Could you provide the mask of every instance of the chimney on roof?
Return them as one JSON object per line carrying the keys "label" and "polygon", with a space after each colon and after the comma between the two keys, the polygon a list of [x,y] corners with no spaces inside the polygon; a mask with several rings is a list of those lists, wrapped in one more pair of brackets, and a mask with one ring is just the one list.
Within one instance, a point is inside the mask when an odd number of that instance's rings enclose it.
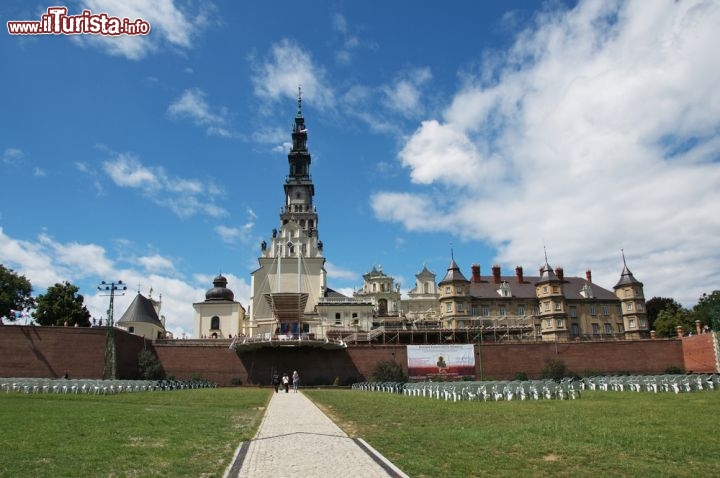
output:
{"label": "chimney on roof", "polygon": [[523,273],[523,269],[521,266],[517,266],[515,269],[517,281],[518,284],[522,284],[524,281]]}
{"label": "chimney on roof", "polygon": [[472,274],[471,282],[474,283],[480,283],[481,281],[480,269],[480,265],[476,264],[472,264],[471,268]]}
{"label": "chimney on roof", "polygon": [[500,284],[501,282],[501,267],[498,265],[493,265],[492,268],[493,280],[495,284]]}
{"label": "chimney on roof", "polygon": [[559,281],[563,281],[564,279],[564,271],[562,267],[558,267],[555,269],[555,273]]}
{"label": "chimney on roof", "polygon": [[592,273],[590,269],[589,269],[587,270],[586,271],[586,279],[588,283],[592,283]]}

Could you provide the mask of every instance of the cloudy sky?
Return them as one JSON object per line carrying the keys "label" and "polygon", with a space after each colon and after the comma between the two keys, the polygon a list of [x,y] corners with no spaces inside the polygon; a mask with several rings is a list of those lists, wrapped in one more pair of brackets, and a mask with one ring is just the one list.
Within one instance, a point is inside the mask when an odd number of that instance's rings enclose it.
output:
{"label": "cloudy sky", "polygon": [[[95,293],[99,281],[125,281],[130,290],[116,302],[116,320],[138,291],[160,295],[170,331],[192,334],[193,302],[201,301],[215,274],[226,275],[237,299],[248,307],[250,272],[256,268],[260,244],[278,224],[298,85],[302,86],[319,221],[331,288],[348,293],[362,284],[362,274],[379,265],[407,290],[424,264],[442,279],[452,254],[467,276],[477,262],[485,275],[498,263],[508,275],[517,264],[533,275],[548,253],[549,263],[579,277],[592,268],[594,281],[610,290],[620,276],[623,249],[631,270],[645,285],[646,296],[672,297],[691,307],[702,293],[720,289],[720,86],[720,2],[706,0],[502,2],[258,2],[151,0],[83,0],[66,3],[70,15],[86,10],[150,23],[148,36],[44,35],[3,35],[0,45],[4,87],[0,89],[0,262],[29,278],[37,295],[56,282],[69,281],[79,286],[94,317],[105,317],[108,298]],[[39,20],[52,4],[11,0],[0,5],[1,21]]]}

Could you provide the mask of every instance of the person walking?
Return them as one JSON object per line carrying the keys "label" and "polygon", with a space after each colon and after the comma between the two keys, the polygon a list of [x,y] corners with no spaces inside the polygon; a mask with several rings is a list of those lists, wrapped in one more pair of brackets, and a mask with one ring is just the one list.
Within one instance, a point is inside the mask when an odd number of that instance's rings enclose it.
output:
{"label": "person walking", "polygon": [[288,373],[285,373],[282,378],[282,383],[286,393],[290,392],[289,391],[289,378],[287,374]]}
{"label": "person walking", "polygon": [[294,393],[297,393],[300,380],[300,379],[299,375],[297,371],[294,371],[292,377],[293,387]]}
{"label": "person walking", "polygon": [[279,386],[280,380],[277,371],[274,371],[273,373],[272,380],[272,384],[276,393],[280,392],[279,391]]}

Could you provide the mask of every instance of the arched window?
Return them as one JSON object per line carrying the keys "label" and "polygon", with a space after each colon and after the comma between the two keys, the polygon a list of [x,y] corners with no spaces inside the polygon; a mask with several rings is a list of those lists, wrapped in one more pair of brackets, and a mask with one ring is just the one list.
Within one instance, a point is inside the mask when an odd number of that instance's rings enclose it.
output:
{"label": "arched window", "polygon": [[219,330],[220,328],[220,320],[218,316],[213,316],[211,319],[211,327],[210,325],[211,330]]}

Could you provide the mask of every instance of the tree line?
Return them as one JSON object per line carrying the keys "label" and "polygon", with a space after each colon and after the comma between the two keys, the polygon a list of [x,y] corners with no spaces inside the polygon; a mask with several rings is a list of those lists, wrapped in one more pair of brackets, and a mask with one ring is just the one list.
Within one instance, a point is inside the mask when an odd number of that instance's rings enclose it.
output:
{"label": "tree line", "polygon": [[700,321],[701,330],[705,331],[709,330],[720,331],[720,290],[716,290],[709,294],[703,293],[696,304],[691,308],[684,307],[674,299],[663,297],[654,297],[646,302],[646,311],[650,330],[655,330],[658,337],[667,337],[676,336],[678,326],[682,327],[685,333],[696,333],[696,321]]}
{"label": "tree line", "polygon": [[79,288],[67,281],[50,286],[46,293],[33,297],[33,289],[30,281],[24,276],[0,264],[0,318],[13,322],[28,316],[31,310],[33,321],[39,325],[76,326],[89,327],[91,315],[84,304],[84,297],[79,293]]}

